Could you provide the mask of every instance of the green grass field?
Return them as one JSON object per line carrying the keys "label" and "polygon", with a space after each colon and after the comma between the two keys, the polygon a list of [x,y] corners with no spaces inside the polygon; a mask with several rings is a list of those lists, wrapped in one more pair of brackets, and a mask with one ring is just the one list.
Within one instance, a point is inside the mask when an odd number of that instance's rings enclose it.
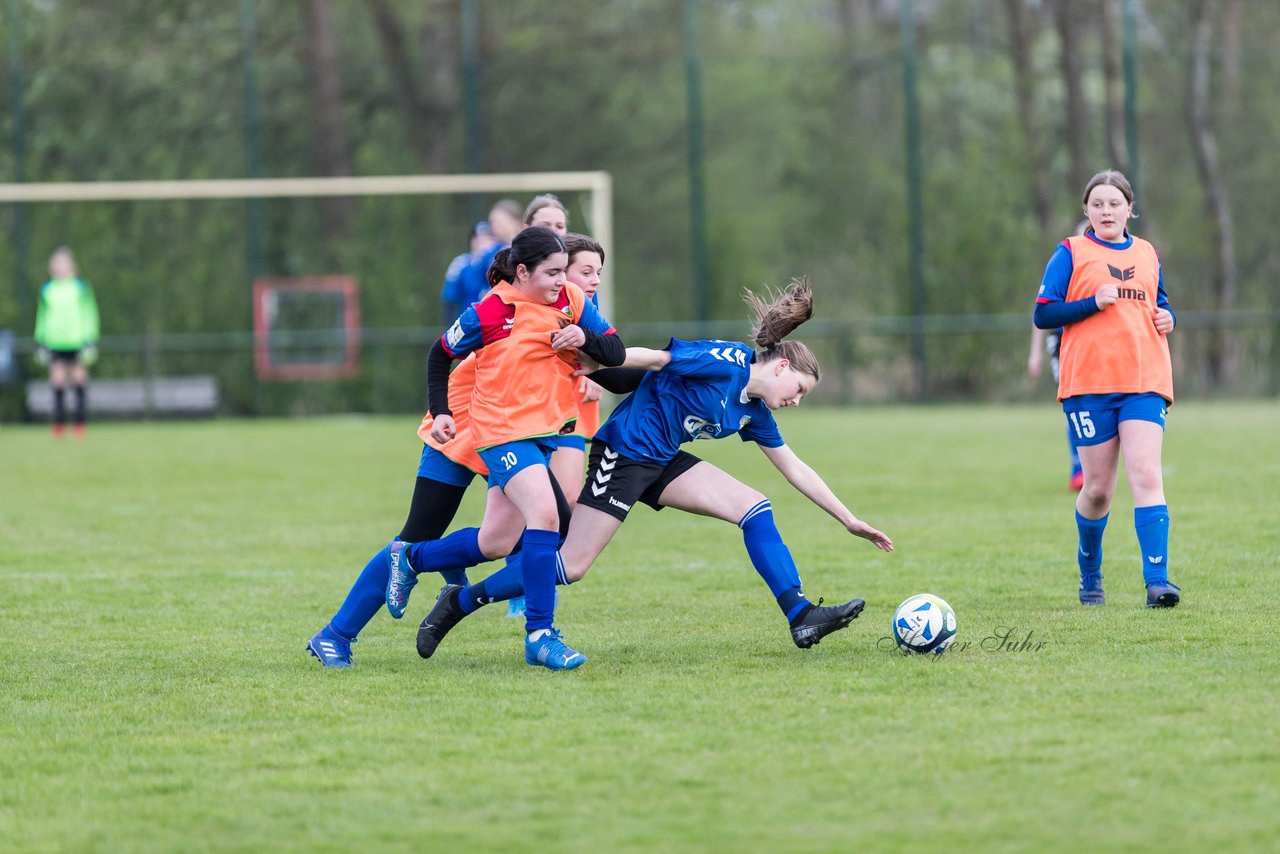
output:
{"label": "green grass field", "polygon": [[[855,539],[786,485],[751,445],[701,442],[695,450],[769,494],[812,597],[866,597],[864,616],[811,651],[797,650],[732,525],[639,507],[586,581],[562,593],[558,624],[591,661],[577,672],[555,674],[523,664],[518,625],[495,606],[461,624],[429,663],[415,655],[413,633],[436,588],[424,582],[401,623],[380,614],[360,638],[353,670],[324,671],[303,647],[337,607],[360,567],[402,524],[418,455],[415,417],[91,426],[88,441],[54,443],[42,427],[0,428],[0,851],[676,850],[816,851],[950,849],[965,851],[1273,850],[1280,835],[1280,531],[1280,404],[1188,403],[1172,409],[1164,459],[1172,516],[1171,575],[1183,588],[1183,605],[1170,611],[1145,610],[1130,496],[1122,477],[1106,542],[1107,606],[1086,610],[1075,603],[1074,529],[1060,413],[1045,406],[788,411],[780,419],[787,438],[859,515],[895,538],[891,556]],[[884,647],[892,608],[911,592],[941,594],[959,613],[960,640],[942,659],[905,658]],[[474,486],[459,521],[477,521],[483,498]]]}

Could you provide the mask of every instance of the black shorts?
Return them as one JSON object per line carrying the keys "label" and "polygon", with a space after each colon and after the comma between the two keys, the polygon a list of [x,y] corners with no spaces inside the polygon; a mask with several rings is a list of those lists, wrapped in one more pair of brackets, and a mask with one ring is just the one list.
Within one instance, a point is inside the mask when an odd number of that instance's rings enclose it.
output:
{"label": "black shorts", "polygon": [[51,362],[60,362],[75,363],[79,361],[81,350],[79,349],[70,350],[52,349],[50,353]]}
{"label": "black shorts", "polygon": [[587,479],[578,499],[578,503],[604,512],[623,521],[637,500],[657,510],[662,509],[659,500],[664,489],[674,480],[703,460],[682,450],[668,463],[633,460],[620,455],[604,442],[597,439],[592,442],[587,472]]}

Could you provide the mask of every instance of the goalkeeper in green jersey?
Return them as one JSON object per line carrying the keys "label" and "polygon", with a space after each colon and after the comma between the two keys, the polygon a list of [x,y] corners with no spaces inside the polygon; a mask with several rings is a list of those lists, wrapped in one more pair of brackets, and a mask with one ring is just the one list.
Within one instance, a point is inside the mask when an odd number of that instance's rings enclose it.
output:
{"label": "goalkeeper in green jersey", "polygon": [[96,360],[96,346],[99,334],[99,313],[94,295],[88,284],[78,277],[74,258],[68,247],[59,247],[52,255],[49,262],[50,280],[41,287],[34,336],[38,348],[36,357],[48,368],[53,397],[52,430],[56,439],[63,436],[67,420],[66,389],[69,381],[74,393],[73,430],[78,439],[84,437],[86,418],[86,387],[88,380],[87,367]]}

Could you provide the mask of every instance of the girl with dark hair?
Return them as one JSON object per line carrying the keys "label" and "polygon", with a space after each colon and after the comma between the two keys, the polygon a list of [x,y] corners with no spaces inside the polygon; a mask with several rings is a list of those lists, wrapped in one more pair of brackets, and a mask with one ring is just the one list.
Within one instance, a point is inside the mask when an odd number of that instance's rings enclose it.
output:
{"label": "girl with dark hair", "polygon": [[1084,605],[1103,605],[1106,599],[1102,584],[1102,540],[1114,495],[1121,451],[1134,499],[1134,522],[1140,547],[1147,607],[1174,607],[1180,600],[1179,588],[1168,579],[1169,515],[1162,482],[1162,443],[1168,407],[1173,403],[1172,367],[1167,337],[1176,323],[1166,295],[1159,256],[1150,243],[1127,232],[1127,221],[1134,217],[1132,188],[1123,174],[1110,169],[1092,177],[1083,192],[1083,208],[1090,225],[1084,234],[1062,240],[1048,263],[1040,286],[1033,321],[1041,330],[1062,327],[1058,395],[1082,463],[1084,482],[1074,508],[1078,534],[1079,600]]}
{"label": "girl with dark hair", "polygon": [[[408,544],[440,540],[452,522],[469,485],[477,475],[487,479],[489,472],[470,438],[470,410],[476,374],[476,358],[473,354],[448,375],[447,404],[454,422],[455,438],[446,443],[431,437],[434,419],[430,411],[423,418],[417,432],[423,443],[408,515],[398,535],[383,547],[364,566],[337,612],[309,641],[306,649],[326,667],[351,667],[353,655],[351,647],[360,632],[389,601],[400,605],[388,607],[394,619],[401,619],[409,590],[416,584],[416,576],[398,572]],[[524,521],[507,504],[494,502],[492,494],[481,526],[464,530],[452,542],[473,542],[487,560],[503,556],[518,548]],[[557,504],[561,537],[566,529],[571,507],[555,478],[551,481]],[[465,566],[437,567],[446,583],[466,583]],[[577,471],[567,483],[574,496],[580,487],[582,463],[579,455]],[[398,583],[388,596],[394,577]]]}
{"label": "girl with dark hair", "polygon": [[[488,469],[489,499],[485,514],[519,521],[509,527],[524,530],[520,572],[527,599],[525,656],[527,663],[557,670],[579,667],[586,657],[564,644],[554,626],[556,548],[559,540],[557,507],[548,464],[557,436],[571,432],[579,410],[573,379],[579,351],[600,364],[619,365],[626,354],[621,341],[580,288],[565,279],[568,256],[562,239],[548,228],[533,226],[517,234],[510,248],[498,253],[488,275],[492,289],[483,300],[464,311],[428,355],[427,375],[433,438],[442,443],[457,440],[457,429],[448,400],[448,373],[451,362],[475,352],[475,377],[469,410],[470,440]],[[400,559],[392,564],[385,600],[393,615],[402,615],[419,572],[467,567],[492,557],[480,547],[477,529],[464,529],[439,540],[403,545]]]}
{"label": "girl with dark hair", "polygon": [[[557,438],[558,446],[551,458],[550,467],[553,475],[565,490],[568,510],[571,511],[583,481],[586,443],[594,434],[600,423],[600,400],[603,390],[597,383],[584,376],[576,379],[579,398],[579,412],[574,431]],[[605,253],[600,243],[591,237],[575,233],[566,233],[562,235],[569,257],[569,263],[566,273],[567,280],[580,287],[591,302],[600,308],[596,294],[600,285]],[[509,599],[507,617],[522,618],[525,613],[525,602],[522,596]],[[529,206],[535,215],[545,213],[549,204],[537,207],[539,200],[549,197],[539,196]]]}
{"label": "girl with dark hair", "polygon": [[[769,460],[795,488],[836,519],[850,532],[888,553],[894,547],[889,537],[857,518],[832,492],[826,483],[783,442],[772,412],[799,404],[820,379],[820,367],[812,351],[803,343],[783,339],[812,315],[812,290],[802,279],[769,301],[748,292],[746,299],[756,317],[753,347],[741,342],[671,340],[665,349],[629,348],[623,367],[640,371],[594,373],[611,391],[634,388],[595,434],[587,476],[561,550],[558,579],[563,585],[582,579],[638,500],[656,509],[671,507],[732,522],[741,528],[749,556],[788,621],[793,642],[800,648],[810,648],[826,635],[850,624],[865,604],[859,597],[835,606],[812,605],[803,593],[798,570],[774,523],[771,504],[764,495],[679,447],[690,440],[723,438],[735,434],[758,445]],[[450,629],[469,613],[486,604],[521,594],[520,560],[472,586],[446,586],[418,630],[418,652],[429,658]]]}

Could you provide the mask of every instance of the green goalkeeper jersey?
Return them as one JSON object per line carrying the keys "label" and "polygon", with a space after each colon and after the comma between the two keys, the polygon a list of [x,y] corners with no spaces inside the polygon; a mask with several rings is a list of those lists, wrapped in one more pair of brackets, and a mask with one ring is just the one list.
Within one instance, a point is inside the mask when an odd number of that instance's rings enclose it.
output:
{"label": "green goalkeeper jersey", "polygon": [[52,279],[41,288],[34,336],[37,344],[52,350],[79,350],[96,343],[99,335],[99,316],[95,298],[90,287],[79,278]]}

